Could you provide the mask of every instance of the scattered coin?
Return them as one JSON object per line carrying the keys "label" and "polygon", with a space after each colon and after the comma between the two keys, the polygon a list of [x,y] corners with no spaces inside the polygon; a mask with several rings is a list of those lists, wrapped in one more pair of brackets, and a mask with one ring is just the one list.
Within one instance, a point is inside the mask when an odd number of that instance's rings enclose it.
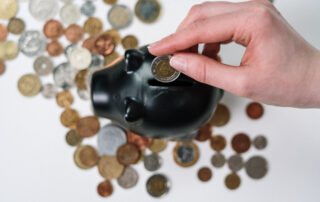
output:
{"label": "scattered coin", "polygon": [[81,89],[85,90],[88,89],[87,79],[88,73],[88,69],[84,69],[84,70],[79,71],[76,76],[75,79],[75,83],[78,88]]}
{"label": "scattered coin", "polygon": [[156,175],[152,175],[147,181],[146,186],[147,191],[151,196],[156,197],[160,197],[164,195],[169,192],[170,187],[170,183],[167,177],[161,174],[154,174]]}
{"label": "scattered coin", "polygon": [[50,39],[55,40],[59,38],[64,34],[64,30],[63,26],[59,21],[55,20],[50,20],[45,23],[43,30],[45,36]]}
{"label": "scattered coin", "polygon": [[31,74],[25,74],[19,79],[18,84],[18,89],[19,91],[23,96],[30,97],[37,95],[40,92],[41,88],[41,82],[39,78],[35,75]]}
{"label": "scattered coin", "polygon": [[106,56],[105,56],[104,60],[104,64],[107,65],[108,65],[115,61],[119,56],[119,54],[115,51],[112,52],[112,53]]}
{"label": "scattered coin", "polygon": [[237,189],[240,185],[241,181],[239,176],[235,173],[232,173],[228,175],[225,179],[225,184],[228,189],[232,190]]}
{"label": "scattered coin", "polygon": [[91,16],[95,13],[96,8],[92,1],[85,1],[82,5],[80,9],[81,13],[86,16],[90,17]]}
{"label": "scattered coin", "polygon": [[102,34],[106,34],[112,37],[115,44],[118,45],[121,43],[121,37],[119,31],[115,29],[111,29],[106,31]]}
{"label": "scattered coin", "polygon": [[0,19],[2,19],[6,20],[11,18],[15,16],[17,12],[18,8],[18,5],[17,0],[1,0],[0,9]]}
{"label": "scattered coin", "polygon": [[218,152],[223,150],[226,146],[226,139],[221,135],[215,135],[211,137],[210,140],[210,145],[212,149]]}
{"label": "scattered coin", "polygon": [[156,21],[160,15],[161,7],[161,6],[157,0],[138,0],[135,6],[135,14],[138,18],[140,20],[145,23],[151,23]]}
{"label": "scattered coin", "polygon": [[254,179],[259,179],[263,178],[266,174],[268,170],[268,164],[266,160],[266,159],[261,156],[252,156],[245,164],[245,169],[248,176]]}
{"label": "scattered coin", "polygon": [[67,58],[69,58],[71,53],[72,51],[73,53],[73,49],[74,50],[78,47],[77,44],[71,44],[67,46],[66,46],[64,50],[64,53]]}
{"label": "scattered coin", "polygon": [[56,86],[50,83],[43,85],[41,91],[41,92],[44,97],[49,99],[55,97],[57,92]]}
{"label": "scattered coin", "polygon": [[91,146],[87,145],[82,145],[84,146],[79,146],[74,153],[74,161],[77,166],[82,169],[88,169],[93,167],[98,164],[99,158],[97,151]]}
{"label": "scattered coin", "polygon": [[130,9],[126,6],[117,4],[118,5],[114,5],[109,11],[107,17],[109,22],[113,28],[118,30],[121,29],[128,27],[131,23],[133,18],[133,15]]}
{"label": "scattered coin", "polygon": [[95,54],[99,54],[99,52],[96,47],[95,44],[97,37],[90,37],[86,39],[85,39],[82,44],[82,47],[88,49],[91,53]]}
{"label": "scattered coin", "polygon": [[111,195],[112,195],[113,191],[113,187],[110,181],[106,180],[100,183],[99,184],[97,188],[97,190],[98,194],[102,197],[107,197]]}
{"label": "scattered coin", "polygon": [[15,18],[11,18],[8,24],[8,32],[13,33],[11,34],[15,34],[17,35],[22,33],[23,31],[24,33],[25,28],[25,24],[23,20],[19,18],[13,17]]}
{"label": "scattered coin", "polygon": [[29,5],[29,9],[30,13],[35,19],[41,21],[45,21],[54,18],[58,12],[59,7],[58,4],[57,0],[30,0]]}
{"label": "scattered coin", "polygon": [[211,159],[211,163],[214,167],[219,168],[223,167],[226,161],[225,157],[222,153],[218,152],[214,154]]}
{"label": "scattered coin", "polygon": [[252,119],[257,119],[261,118],[264,112],[263,106],[259,103],[255,102],[252,102],[248,104],[246,110],[248,117]]}
{"label": "scattered coin", "polygon": [[92,137],[93,136],[98,132],[100,128],[100,124],[98,118],[95,116],[86,116],[88,117],[84,117],[78,120],[76,126],[76,132],[79,136],[84,138],[88,137]]}
{"label": "scattered coin", "polygon": [[238,154],[234,154],[236,155],[232,155],[228,160],[228,166],[231,171],[236,172],[242,169],[244,165],[244,163],[242,157]]}
{"label": "scattered coin", "polygon": [[83,138],[78,135],[74,129],[71,129],[71,131],[70,129],[66,135],[66,140],[67,144],[71,146],[75,146],[80,145],[83,139]]}
{"label": "scattered coin", "polygon": [[83,89],[85,90],[81,89],[78,88],[77,91],[77,93],[80,99],[85,100],[89,100],[90,98],[90,93],[88,89]]}
{"label": "scattered coin", "polygon": [[90,65],[89,66],[89,70],[92,71],[96,70],[104,66],[104,57],[102,55],[98,54],[92,54],[92,60]]}
{"label": "scattered coin", "polygon": [[249,150],[251,143],[250,139],[247,134],[241,133],[237,133],[232,139],[231,144],[233,149],[238,153],[243,153]]}
{"label": "scattered coin", "polygon": [[138,174],[136,170],[132,167],[131,166],[127,166],[124,170],[122,174],[117,180],[118,184],[123,188],[128,189],[133,187],[137,184],[138,178]]}
{"label": "scattered coin", "polygon": [[197,145],[192,142],[178,142],[174,148],[173,154],[174,160],[177,164],[183,167],[188,167],[192,166],[198,161],[199,157],[199,150],[197,146]]}
{"label": "scattered coin", "polygon": [[138,160],[140,156],[140,152],[138,148],[134,144],[128,143],[125,144],[120,146],[117,150],[116,156],[119,163],[120,163],[126,166],[131,164],[135,164]]}
{"label": "scattered coin", "polygon": [[53,75],[56,86],[66,89],[67,89],[73,86],[76,73],[75,69],[71,67],[69,63],[63,63],[54,68],[53,73]]}
{"label": "scattered coin", "polygon": [[49,55],[53,57],[58,56],[62,54],[64,50],[62,44],[58,41],[54,40],[47,44],[47,51]]}
{"label": "scattered coin", "polygon": [[65,35],[68,41],[70,41],[72,43],[76,43],[80,41],[80,39],[81,41],[84,35],[84,31],[83,28],[78,25],[74,24],[73,24],[69,26],[68,26],[66,30],[65,31]]}
{"label": "scattered coin", "polygon": [[135,144],[141,151],[145,149],[151,145],[152,141],[152,139],[150,138],[139,135],[130,131],[127,131],[126,134],[127,138],[127,142],[130,143]]}
{"label": "scattered coin", "polygon": [[265,136],[260,135],[256,137],[255,137],[253,141],[253,144],[255,148],[259,150],[264,149],[267,145],[267,140]]}
{"label": "scattered coin", "polygon": [[78,70],[82,70],[90,66],[92,60],[92,56],[90,52],[85,48],[81,47],[78,47],[70,53],[69,59],[71,66],[77,69]]}
{"label": "scattered coin", "polygon": [[138,47],[138,40],[135,36],[131,35],[127,35],[127,36],[123,38],[121,42],[123,47],[125,50],[130,49],[134,49]]}
{"label": "scattered coin", "polygon": [[103,2],[107,4],[112,5],[116,4],[118,0],[103,0]]}
{"label": "scattered coin", "polygon": [[84,32],[88,33],[91,36],[95,36],[99,35],[102,31],[103,27],[102,21],[98,18],[92,17],[90,17],[85,21],[84,26]]}
{"label": "scattered coin", "polygon": [[162,163],[162,158],[157,154],[151,154],[146,156],[145,155],[143,162],[144,160],[144,166],[146,170],[151,171],[155,171],[159,169],[161,167]]}
{"label": "scattered coin", "polygon": [[200,128],[195,139],[201,142],[206,141],[211,137],[212,132],[212,128],[210,124],[206,124]]}
{"label": "scattered coin", "polygon": [[229,122],[230,118],[230,111],[226,105],[220,103],[219,105],[218,103],[216,110],[213,115],[209,122],[212,126],[216,126],[220,127],[225,125]]}
{"label": "scattered coin", "polygon": [[23,33],[19,39],[19,43],[18,41],[20,51],[24,54],[29,57],[33,57],[39,55],[40,55],[45,51],[46,47],[46,40],[39,31],[32,30],[34,31],[27,31]]}
{"label": "scattered coin", "polygon": [[116,157],[114,156],[102,156],[99,161],[98,164],[98,169],[101,176],[107,179],[116,179],[120,177],[123,172],[124,168],[124,166],[118,162]]}
{"label": "scattered coin", "polygon": [[105,56],[111,54],[113,51],[115,47],[114,41],[113,41],[112,37],[106,34],[102,34],[96,39],[95,43],[95,47],[100,54]]}
{"label": "scattered coin", "polygon": [[2,24],[0,24],[0,42],[5,41],[7,37],[8,33],[7,27]]}
{"label": "scattered coin", "polygon": [[202,168],[198,170],[198,177],[200,181],[206,182],[210,180],[212,176],[212,172],[210,168],[206,167],[202,167]]}
{"label": "scattered coin", "polygon": [[80,9],[77,5],[70,3],[66,3],[60,10],[60,17],[64,23],[69,24],[73,24],[77,22],[80,18],[81,14]]}
{"label": "scattered coin", "polygon": [[170,66],[170,59],[168,55],[164,56],[159,56],[155,58],[152,62],[151,67],[151,71],[154,78],[159,81],[165,83],[172,82],[176,80],[179,77],[180,73],[180,72],[175,70],[174,68]]}
{"label": "scattered coin", "polygon": [[6,66],[4,60],[3,61],[0,57],[0,75],[1,75],[5,72]]}
{"label": "scattered coin", "polygon": [[3,41],[5,42],[0,42],[0,58],[6,61],[15,59],[17,56],[19,52],[19,49],[17,44],[13,41]]}
{"label": "scattered coin", "polygon": [[72,95],[68,90],[66,90],[59,92],[56,96],[56,101],[59,106],[65,108],[69,108],[72,104],[74,100],[73,96]]}
{"label": "scattered coin", "polygon": [[159,153],[163,151],[167,146],[168,141],[165,139],[152,139],[152,142],[150,146],[149,145],[149,149],[153,152],[151,153]]}
{"label": "scattered coin", "polygon": [[60,117],[60,120],[63,126],[64,125],[66,127],[72,128],[76,128],[75,127],[77,123],[80,118],[80,117],[77,111],[73,109],[68,108],[64,110]]}
{"label": "scattered coin", "polygon": [[38,57],[37,57],[33,64],[34,70],[35,71],[37,75],[42,76],[47,75],[51,73],[52,73],[53,69],[53,64],[52,60],[48,57],[44,56],[40,56]]}

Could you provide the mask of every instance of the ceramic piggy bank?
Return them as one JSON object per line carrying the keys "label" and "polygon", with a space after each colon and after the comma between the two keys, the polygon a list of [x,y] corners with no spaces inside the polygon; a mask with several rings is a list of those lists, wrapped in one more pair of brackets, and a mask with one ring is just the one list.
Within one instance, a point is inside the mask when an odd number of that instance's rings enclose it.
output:
{"label": "ceramic piggy bank", "polygon": [[131,49],[126,51],[124,56],[119,58],[108,66],[100,69],[93,73],[91,81],[91,99],[94,111],[96,115],[110,119],[124,128],[131,131],[144,136],[154,138],[179,138],[194,132],[209,120],[223,94],[223,90],[198,82],[193,79],[182,74],[174,81],[170,83],[162,83],[154,79],[151,70],[151,63],[155,57],[148,52],[147,46],[137,49]]}

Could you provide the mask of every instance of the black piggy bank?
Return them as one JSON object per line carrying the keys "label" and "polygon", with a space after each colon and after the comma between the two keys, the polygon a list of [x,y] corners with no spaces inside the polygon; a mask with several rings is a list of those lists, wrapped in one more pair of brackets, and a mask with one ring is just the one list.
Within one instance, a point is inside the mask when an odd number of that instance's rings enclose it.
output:
{"label": "black piggy bank", "polygon": [[144,136],[154,138],[180,138],[186,135],[193,133],[209,120],[223,94],[223,90],[198,82],[193,79],[182,74],[174,81],[170,83],[162,83],[154,79],[151,70],[151,64],[155,56],[151,55],[146,46],[136,49],[131,49],[126,51],[124,56],[120,57],[114,62],[108,66],[100,69],[93,73],[91,81],[91,99],[95,115],[110,119],[126,129]]}

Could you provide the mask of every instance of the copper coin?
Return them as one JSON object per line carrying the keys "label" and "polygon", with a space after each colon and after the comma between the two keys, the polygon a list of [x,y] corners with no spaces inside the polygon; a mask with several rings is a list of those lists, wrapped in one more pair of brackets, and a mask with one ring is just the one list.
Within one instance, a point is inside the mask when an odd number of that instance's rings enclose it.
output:
{"label": "copper coin", "polygon": [[68,40],[72,43],[76,43],[80,41],[80,39],[81,41],[84,35],[84,31],[83,28],[78,25],[74,24],[70,25],[65,31],[65,35],[67,39]]}
{"label": "copper coin", "polygon": [[257,119],[261,118],[264,112],[264,110],[263,106],[259,103],[255,102],[252,102],[248,104],[246,110],[248,117],[252,119]]}
{"label": "copper coin", "polygon": [[243,153],[249,150],[251,143],[250,139],[247,134],[241,133],[237,134],[232,138],[231,144],[233,149],[238,153]]}
{"label": "copper coin", "polygon": [[98,194],[102,197],[106,197],[110,196],[113,192],[113,187],[110,181],[107,180],[102,182],[98,185],[97,190]]}
{"label": "copper coin", "polygon": [[239,176],[235,173],[232,173],[228,175],[225,179],[225,184],[228,189],[232,190],[237,189],[240,185],[241,181]]}
{"label": "copper coin", "polygon": [[93,17],[89,17],[86,21],[84,25],[84,32],[88,33],[91,36],[96,36],[100,34],[101,34],[103,27],[102,21],[98,18]]}
{"label": "copper coin", "polygon": [[0,42],[3,41],[5,41],[7,37],[8,33],[7,27],[2,24],[0,24]]}
{"label": "copper coin", "polygon": [[197,135],[195,139],[201,142],[208,140],[211,136],[212,132],[212,128],[210,124],[206,124],[200,128]]}
{"label": "copper coin", "polygon": [[212,149],[219,152],[219,151],[223,150],[226,146],[226,139],[221,135],[215,135],[211,137],[210,140],[210,145]]}
{"label": "copper coin", "polygon": [[7,27],[8,31],[9,32],[13,34],[17,34],[16,35],[23,33],[21,32],[24,32],[25,28],[25,24],[23,20],[19,18],[14,17],[12,18],[11,18],[9,22]]}
{"label": "copper coin", "polygon": [[96,47],[95,46],[95,42],[97,38],[95,37],[91,37],[87,38],[87,39],[83,41],[82,46],[83,47],[87,49],[92,53],[97,54],[99,53]]}
{"label": "copper coin", "polygon": [[134,133],[130,131],[127,131],[126,134],[127,138],[127,142],[130,143],[131,143],[137,146],[141,151],[150,146],[152,142],[152,139],[150,138],[145,137],[138,134]]}
{"label": "copper coin", "polygon": [[126,143],[118,148],[117,153],[116,155],[119,163],[125,165],[135,164],[138,160],[140,156],[140,152],[137,146],[133,144],[129,143]]}
{"label": "copper coin", "polygon": [[75,127],[80,117],[77,111],[69,108],[70,109],[67,109],[61,114],[60,119],[61,123],[66,127],[72,128],[76,128]]}
{"label": "copper coin", "polygon": [[199,181],[200,180],[204,182],[208,181],[210,180],[212,176],[212,172],[210,168],[206,167],[202,167],[204,168],[199,169],[198,174]]}
{"label": "copper coin", "polygon": [[108,55],[112,53],[115,47],[115,44],[112,37],[111,36],[106,34],[102,34],[97,38],[95,42],[95,46],[100,54],[104,55],[104,56]]}
{"label": "copper coin", "polygon": [[76,131],[79,136],[84,138],[87,137],[91,137],[95,135],[99,130],[100,128],[100,124],[98,118],[95,116],[89,116],[87,117],[86,117],[79,119],[76,125]]}
{"label": "copper coin", "polygon": [[86,69],[79,71],[76,75],[75,79],[75,83],[78,88],[84,90],[88,89],[87,78],[87,77],[89,70],[87,69]]}
{"label": "copper coin", "polygon": [[55,57],[53,56],[58,56],[62,54],[64,51],[64,49],[62,45],[59,41],[53,41],[47,44],[47,51],[49,55]]}
{"label": "copper coin", "polygon": [[121,37],[119,31],[115,29],[111,29],[104,32],[104,34],[106,34],[112,37],[116,45],[119,45],[121,42]]}
{"label": "copper coin", "polygon": [[74,99],[72,95],[69,91],[65,90],[60,92],[56,95],[56,100],[57,104],[61,107],[66,108],[70,107],[73,103]]}
{"label": "copper coin", "polygon": [[3,61],[0,57],[0,75],[1,75],[5,72],[6,66],[4,60]]}
{"label": "copper coin", "polygon": [[209,122],[212,126],[216,126],[220,127],[225,125],[229,122],[230,118],[230,111],[226,105],[220,103],[217,107],[215,112],[214,113],[212,117],[209,121]]}
{"label": "copper coin", "polygon": [[77,166],[82,169],[88,169],[98,164],[99,158],[97,151],[92,146],[86,145],[82,145],[84,146],[79,146],[76,150],[74,154],[74,161]]}
{"label": "copper coin", "polygon": [[46,37],[53,40],[58,39],[60,37],[64,34],[64,30],[63,26],[59,21],[55,20],[50,20],[46,22],[44,26],[43,31]]}

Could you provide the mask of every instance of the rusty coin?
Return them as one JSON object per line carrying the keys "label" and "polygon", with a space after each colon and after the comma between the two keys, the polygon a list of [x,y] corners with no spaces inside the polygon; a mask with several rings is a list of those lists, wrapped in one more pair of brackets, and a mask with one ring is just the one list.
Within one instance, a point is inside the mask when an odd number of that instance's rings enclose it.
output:
{"label": "rusty coin", "polygon": [[75,127],[77,123],[80,118],[80,117],[77,111],[73,109],[72,109],[68,108],[70,109],[65,109],[65,111],[61,114],[60,119],[61,123],[66,127],[72,128],[76,128]]}
{"label": "rusty coin", "polygon": [[97,38],[95,42],[95,46],[99,53],[105,56],[111,54],[113,51],[115,47],[115,45],[113,39],[110,35],[104,34],[102,34]]}
{"label": "rusty coin", "polygon": [[0,75],[1,75],[5,72],[6,66],[4,60],[3,61],[0,57]]}
{"label": "rusty coin", "polygon": [[136,145],[130,143],[126,143],[118,148],[116,156],[117,156],[118,162],[124,165],[127,165],[134,164],[138,161],[140,156],[140,152]]}
{"label": "rusty coin", "polygon": [[257,119],[261,118],[264,112],[264,110],[263,106],[259,103],[255,102],[252,102],[248,104],[246,110],[248,117],[252,119]]}
{"label": "rusty coin", "polygon": [[25,24],[23,20],[19,18],[14,18],[16,17],[12,18],[11,18],[8,24],[8,32],[13,33],[11,34],[15,34],[17,35],[22,33],[23,31],[24,33],[25,28]]}
{"label": "rusty coin", "polygon": [[74,100],[73,96],[72,95],[68,90],[66,90],[59,92],[56,96],[56,101],[59,106],[65,108],[67,108],[71,106]]}
{"label": "rusty coin", "polygon": [[58,41],[55,40],[47,44],[47,51],[49,55],[55,57],[53,56],[58,56],[62,54],[64,51],[64,49],[62,45],[59,41]]}
{"label": "rusty coin", "polygon": [[236,189],[240,186],[241,180],[239,176],[235,173],[233,173],[229,174],[228,176],[226,176],[225,180],[225,184],[228,189],[232,190]]}
{"label": "rusty coin", "polygon": [[84,35],[84,31],[83,28],[78,25],[74,24],[73,24],[69,26],[68,27],[65,31],[65,35],[67,39],[68,40],[72,43],[76,43],[80,41],[80,39],[81,41]]}
{"label": "rusty coin", "polygon": [[128,143],[131,143],[137,146],[141,151],[150,146],[152,142],[152,139],[150,138],[145,137],[138,134],[134,133],[130,131],[127,131],[126,134]]}
{"label": "rusty coin", "polygon": [[206,167],[202,167],[202,168],[198,170],[198,176],[199,180],[205,182],[210,180],[212,176],[212,172],[210,168]]}
{"label": "rusty coin", "polygon": [[113,191],[113,187],[110,181],[106,180],[100,183],[99,184],[97,188],[97,190],[98,194],[102,197],[107,197],[111,195],[112,195]]}
{"label": "rusty coin", "polygon": [[79,146],[74,153],[74,161],[77,166],[82,169],[87,169],[91,168],[96,165],[97,165],[99,158],[97,151],[91,146],[87,145],[82,145],[84,146]]}
{"label": "rusty coin", "polygon": [[251,143],[250,139],[248,135],[243,133],[238,133],[240,134],[236,134],[232,139],[231,144],[233,149],[238,153],[243,153],[249,150]]}
{"label": "rusty coin", "polygon": [[230,118],[230,111],[226,105],[220,103],[217,107],[215,112],[214,113],[212,117],[209,121],[209,122],[212,126],[216,126],[220,127],[225,125],[229,122]]}
{"label": "rusty coin", "polygon": [[2,24],[0,24],[0,42],[5,41],[7,37],[8,33],[7,27]]}
{"label": "rusty coin", "polygon": [[208,140],[211,136],[212,132],[212,128],[210,124],[206,124],[200,128],[197,135],[195,139],[201,142]]}
{"label": "rusty coin", "polygon": [[84,32],[88,33],[91,36],[95,36],[99,35],[102,31],[103,27],[103,25],[100,19],[93,17],[89,17],[86,21],[84,25]]}
{"label": "rusty coin", "polygon": [[95,37],[90,37],[86,39],[85,39],[82,44],[82,47],[87,49],[92,53],[97,54],[99,53],[95,45],[95,42],[97,38]]}
{"label": "rusty coin", "polygon": [[219,152],[219,151],[223,150],[226,146],[226,139],[221,135],[215,135],[211,137],[210,140],[210,145],[212,149]]}
{"label": "rusty coin", "polygon": [[43,29],[44,35],[48,38],[53,40],[57,39],[63,35],[64,34],[64,30],[63,26],[59,21],[55,20],[50,20],[46,22]]}
{"label": "rusty coin", "polygon": [[87,137],[91,137],[95,135],[99,130],[100,128],[100,124],[98,118],[95,116],[89,116],[87,117],[86,117],[79,119],[76,125],[76,131],[79,136],[84,138]]}

